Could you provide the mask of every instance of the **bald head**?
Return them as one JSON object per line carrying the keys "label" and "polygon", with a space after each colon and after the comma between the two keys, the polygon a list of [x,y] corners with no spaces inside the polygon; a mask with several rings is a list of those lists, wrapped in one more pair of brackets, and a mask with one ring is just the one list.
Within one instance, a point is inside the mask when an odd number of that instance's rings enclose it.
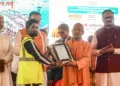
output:
{"label": "bald head", "polygon": [[1,14],[0,16],[0,28],[1,30],[4,26],[4,18]]}
{"label": "bald head", "polygon": [[73,28],[73,29],[78,28],[84,29],[82,24],[80,23],[76,23]]}

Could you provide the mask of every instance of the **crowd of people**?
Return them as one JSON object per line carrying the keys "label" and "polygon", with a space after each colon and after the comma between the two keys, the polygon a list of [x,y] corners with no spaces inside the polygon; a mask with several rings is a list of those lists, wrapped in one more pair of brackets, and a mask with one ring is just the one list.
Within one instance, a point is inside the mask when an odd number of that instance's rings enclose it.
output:
{"label": "crowd of people", "polygon": [[[104,10],[102,14],[102,18],[104,25],[104,26],[100,28],[95,32],[93,36],[92,35],[88,37],[88,41],[84,41],[84,39],[82,39],[82,35],[85,33],[83,25],[80,23],[75,23],[75,24],[72,29],[72,36],[69,35],[69,25],[63,23],[58,26],[58,34],[59,34],[61,38],[57,40],[56,40],[54,44],[61,44],[66,43],[69,48],[71,53],[74,59],[70,59],[66,64],[62,61],[56,61],[56,62],[51,59],[52,55],[51,56],[47,48],[48,44],[47,37],[47,31],[43,30],[39,30],[39,25],[41,22],[41,15],[38,11],[33,11],[29,14],[29,18],[27,22],[26,23],[24,28],[19,30],[16,34],[15,43],[14,41],[14,46],[12,45],[11,40],[8,35],[4,33],[5,28],[4,25],[4,18],[1,14],[0,17],[0,69],[0,86],[119,86],[120,82],[119,83],[120,71],[120,44],[119,46],[120,38],[120,26],[115,25],[114,22],[114,13],[110,10]],[[17,61],[18,67],[14,67],[10,66],[14,63],[14,58],[19,58],[18,63]],[[16,68],[16,72],[12,70]]]}

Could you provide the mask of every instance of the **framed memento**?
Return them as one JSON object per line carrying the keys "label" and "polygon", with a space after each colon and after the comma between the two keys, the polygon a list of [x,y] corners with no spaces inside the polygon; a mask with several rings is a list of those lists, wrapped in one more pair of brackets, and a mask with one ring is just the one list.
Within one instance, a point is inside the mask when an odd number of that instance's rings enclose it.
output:
{"label": "framed memento", "polygon": [[54,60],[57,61],[61,60],[64,61],[70,61],[68,60],[73,59],[73,57],[71,53],[69,48],[66,43],[61,43],[63,44],[55,44],[48,47],[48,49],[50,52]]}

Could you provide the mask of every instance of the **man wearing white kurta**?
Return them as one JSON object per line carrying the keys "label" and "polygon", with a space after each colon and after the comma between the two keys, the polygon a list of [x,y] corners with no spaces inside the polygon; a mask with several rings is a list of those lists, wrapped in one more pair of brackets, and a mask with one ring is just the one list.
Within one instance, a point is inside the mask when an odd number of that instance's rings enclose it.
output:
{"label": "man wearing white kurta", "polygon": [[98,55],[97,59],[96,72],[96,86],[120,86],[120,78],[119,80],[120,76],[120,26],[116,26],[114,23],[114,13],[110,10],[105,10],[104,12],[103,10],[102,17],[104,25],[104,26],[96,31],[91,44],[92,48],[96,50],[93,51],[95,52],[93,53]]}

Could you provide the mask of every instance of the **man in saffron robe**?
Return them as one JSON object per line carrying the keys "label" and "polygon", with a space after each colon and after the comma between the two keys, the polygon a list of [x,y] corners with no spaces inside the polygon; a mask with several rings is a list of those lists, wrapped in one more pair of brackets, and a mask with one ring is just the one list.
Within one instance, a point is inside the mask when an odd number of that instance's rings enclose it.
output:
{"label": "man in saffron robe", "polygon": [[70,62],[64,65],[63,68],[63,83],[62,81],[63,86],[90,86],[89,68],[89,62],[91,55],[91,48],[89,43],[83,40],[82,41],[82,36],[84,32],[84,29],[82,24],[78,23],[76,23],[73,28],[72,32],[73,36],[70,40],[65,43],[67,43],[74,58],[74,60],[70,60]]}

